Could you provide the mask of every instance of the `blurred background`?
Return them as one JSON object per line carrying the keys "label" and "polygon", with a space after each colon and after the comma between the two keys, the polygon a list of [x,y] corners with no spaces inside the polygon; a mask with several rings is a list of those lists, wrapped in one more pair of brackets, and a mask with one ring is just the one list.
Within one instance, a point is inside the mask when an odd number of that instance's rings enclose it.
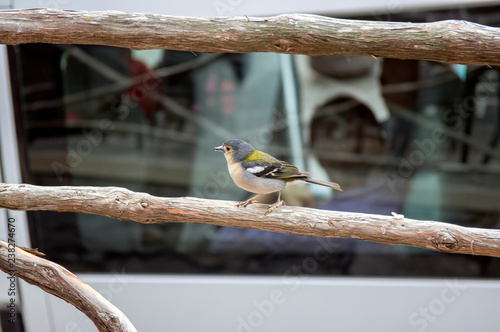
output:
{"label": "blurred background", "polygon": [[[499,68],[420,61],[347,56],[296,56],[268,53],[234,54],[210,54],[164,50],[135,50],[93,45],[27,44],[2,48],[0,97],[8,102],[0,120],[3,181],[52,186],[117,186],[164,197],[191,196],[212,199],[245,200],[249,194],[232,184],[222,155],[214,152],[214,147],[236,137],[310,172],[314,177],[339,183],[345,191],[335,194],[328,188],[300,185],[288,187],[283,196],[287,204],[334,210],[389,215],[393,212],[415,219],[442,221],[470,227],[499,228],[500,164]],[[19,237],[95,287],[128,315],[139,330],[159,331],[226,330],[249,331],[303,330],[330,331],[334,326],[341,330],[427,331],[471,327],[493,332],[499,317],[490,312],[492,299],[500,294],[498,258],[443,254],[415,248],[384,245],[352,239],[324,239],[210,225],[178,224],[145,225],[84,214],[48,212],[17,213]],[[352,1],[348,3],[302,2],[199,1],[188,5],[175,2],[41,1],[0,1],[4,8],[50,7],[86,10],[114,10],[196,16],[270,15],[296,12],[365,20],[415,22],[461,19],[491,26],[500,26],[500,1]],[[27,285],[21,285],[25,331],[94,331],[89,321],[66,304]],[[274,290],[281,290],[283,301],[271,299]],[[160,312],[166,308],[171,312],[167,317]],[[261,202],[276,200],[272,195]],[[428,308],[429,316],[419,309]]]}

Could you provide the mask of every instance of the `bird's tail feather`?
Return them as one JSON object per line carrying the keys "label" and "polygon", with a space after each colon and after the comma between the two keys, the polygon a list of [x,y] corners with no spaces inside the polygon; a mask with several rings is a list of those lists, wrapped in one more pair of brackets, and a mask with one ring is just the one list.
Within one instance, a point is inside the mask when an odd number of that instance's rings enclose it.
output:
{"label": "bird's tail feather", "polygon": [[302,180],[309,183],[325,186],[340,191],[342,191],[342,190],[339,184],[333,182],[329,182],[315,179],[309,177]]}

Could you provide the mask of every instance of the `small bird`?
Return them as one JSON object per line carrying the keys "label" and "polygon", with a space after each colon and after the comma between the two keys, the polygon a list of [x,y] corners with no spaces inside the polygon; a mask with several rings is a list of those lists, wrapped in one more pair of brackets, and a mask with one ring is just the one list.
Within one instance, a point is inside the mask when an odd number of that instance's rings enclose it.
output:
{"label": "small bird", "polygon": [[332,188],[339,191],[343,191],[337,183],[323,181],[311,178],[308,173],[300,170],[296,167],[284,161],[281,161],[270,155],[264,152],[257,150],[251,145],[244,141],[237,139],[226,141],[222,146],[215,147],[215,150],[223,152],[226,159],[230,175],[236,185],[245,190],[257,194],[257,196],[251,198],[246,201],[238,203],[236,207],[245,207],[253,203],[255,199],[263,195],[275,192],[279,192],[278,200],[273,204],[269,206],[266,214],[271,212],[284,203],[281,199],[281,191],[285,188],[287,184],[296,181],[303,181]]}

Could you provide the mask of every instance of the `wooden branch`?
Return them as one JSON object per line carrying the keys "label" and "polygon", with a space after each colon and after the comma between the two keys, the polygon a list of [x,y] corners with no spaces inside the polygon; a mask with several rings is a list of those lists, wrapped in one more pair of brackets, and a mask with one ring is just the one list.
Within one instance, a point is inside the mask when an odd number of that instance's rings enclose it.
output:
{"label": "wooden branch", "polygon": [[452,20],[429,23],[410,23],[349,20],[302,14],[287,14],[269,17],[236,17],[214,18],[182,17],[137,13],[126,13],[114,11],[77,11],[45,9],[0,10],[0,43],[11,45],[27,43],[93,44],[143,49],[166,49],[199,52],[230,52],[234,53],[263,52],[314,55],[357,55],[438,61],[466,64],[500,65],[500,29],[460,20]]}
{"label": "wooden branch", "polygon": [[147,224],[162,223],[196,223],[256,229],[302,235],[321,237],[352,238],[393,245],[404,245],[423,248],[448,253],[457,253],[500,257],[500,230],[472,228],[439,222],[415,220],[401,217],[330,211],[288,206],[279,208],[276,212],[266,215],[267,205],[255,204],[243,209],[234,207],[234,202],[191,198],[163,198],[116,187],[46,187],[23,184],[0,184],[0,208],[19,210],[43,210],[86,213],[100,215],[123,220],[131,220]]}
{"label": "wooden branch", "polygon": [[9,277],[19,277],[29,283],[37,286],[45,291],[54,295],[64,300],[73,305],[93,321],[99,331],[137,331],[125,315],[95,290],[80,280],[73,274],[63,267],[26,251],[16,246],[12,243],[8,243],[0,240],[0,269],[9,275]]}

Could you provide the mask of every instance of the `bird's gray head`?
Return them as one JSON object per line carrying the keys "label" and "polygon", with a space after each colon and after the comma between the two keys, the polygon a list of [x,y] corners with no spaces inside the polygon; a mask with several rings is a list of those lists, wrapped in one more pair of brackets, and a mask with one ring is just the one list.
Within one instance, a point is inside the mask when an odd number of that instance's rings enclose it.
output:
{"label": "bird's gray head", "polygon": [[235,140],[230,140],[226,142],[220,146],[215,148],[216,151],[220,151],[224,152],[226,159],[230,159],[234,162],[239,162],[243,160],[248,154],[255,150],[253,146],[242,140],[234,139]]}

